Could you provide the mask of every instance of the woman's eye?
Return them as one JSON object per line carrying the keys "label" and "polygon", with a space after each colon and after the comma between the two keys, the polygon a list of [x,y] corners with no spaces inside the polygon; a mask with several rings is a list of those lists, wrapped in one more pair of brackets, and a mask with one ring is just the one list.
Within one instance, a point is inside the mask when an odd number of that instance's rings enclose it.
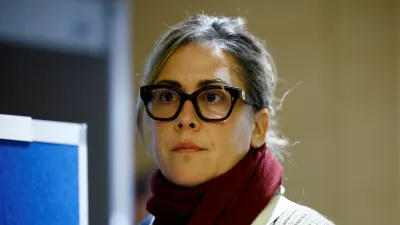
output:
{"label": "woman's eye", "polygon": [[219,92],[220,91],[214,90],[209,90],[211,91],[207,91],[202,95],[201,100],[206,102],[209,103],[218,103],[224,100],[224,94]]}
{"label": "woman's eye", "polygon": [[220,97],[216,94],[214,93],[208,93],[206,97],[207,101],[212,102],[218,101]]}
{"label": "woman's eye", "polygon": [[160,100],[164,101],[165,102],[171,102],[176,100],[177,98],[175,94],[171,92],[163,92],[165,93],[161,93],[160,96]]}

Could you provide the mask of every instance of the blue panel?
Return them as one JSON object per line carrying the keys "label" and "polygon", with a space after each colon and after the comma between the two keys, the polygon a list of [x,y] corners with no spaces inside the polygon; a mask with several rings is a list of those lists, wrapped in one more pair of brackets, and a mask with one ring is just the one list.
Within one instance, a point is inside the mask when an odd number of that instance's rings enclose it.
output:
{"label": "blue panel", "polygon": [[78,147],[74,146],[38,143],[31,143],[0,140],[0,225],[79,225],[78,163]]}

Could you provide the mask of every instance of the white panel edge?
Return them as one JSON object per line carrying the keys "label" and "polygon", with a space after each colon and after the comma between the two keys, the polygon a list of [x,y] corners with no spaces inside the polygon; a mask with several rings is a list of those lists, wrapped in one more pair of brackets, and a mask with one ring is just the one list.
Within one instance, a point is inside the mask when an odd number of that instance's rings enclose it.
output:
{"label": "white panel edge", "polygon": [[33,130],[32,134],[33,136],[32,141],[38,142],[49,143],[59,144],[72,145],[78,146],[80,143],[80,134],[81,124],[74,123],[60,122],[40,120],[35,120],[35,118],[32,122],[32,130]]}
{"label": "white panel edge", "polygon": [[33,138],[32,125],[32,121],[31,117],[20,116],[10,115],[0,114],[0,139],[19,141],[32,142]]}
{"label": "white panel edge", "polygon": [[83,124],[80,128],[79,136],[80,140],[78,152],[78,157],[79,179],[79,225],[89,225],[89,211],[88,188],[88,164],[87,131],[87,125]]}

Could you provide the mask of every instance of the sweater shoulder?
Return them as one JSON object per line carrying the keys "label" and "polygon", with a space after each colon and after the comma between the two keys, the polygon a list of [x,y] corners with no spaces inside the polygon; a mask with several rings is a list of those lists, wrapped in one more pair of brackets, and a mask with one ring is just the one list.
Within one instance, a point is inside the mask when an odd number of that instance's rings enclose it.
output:
{"label": "sweater shoulder", "polygon": [[306,206],[304,206],[299,204],[295,204],[289,208],[283,213],[279,216],[277,220],[272,224],[276,225],[334,225],[334,223],[321,214],[315,210]]}

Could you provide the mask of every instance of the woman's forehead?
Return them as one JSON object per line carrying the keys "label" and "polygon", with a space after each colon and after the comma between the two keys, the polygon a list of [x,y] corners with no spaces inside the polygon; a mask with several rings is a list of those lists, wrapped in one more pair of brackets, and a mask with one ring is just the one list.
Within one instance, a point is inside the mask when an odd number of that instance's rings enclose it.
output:
{"label": "woman's forehead", "polygon": [[239,66],[235,58],[230,54],[212,47],[210,47],[198,44],[194,45],[186,45],[179,48],[175,51],[167,61],[160,73],[155,83],[161,80],[169,80],[179,82],[183,88],[194,90],[201,83],[208,80],[219,80],[223,82],[217,82],[229,85],[241,87],[242,82],[239,81]]}

